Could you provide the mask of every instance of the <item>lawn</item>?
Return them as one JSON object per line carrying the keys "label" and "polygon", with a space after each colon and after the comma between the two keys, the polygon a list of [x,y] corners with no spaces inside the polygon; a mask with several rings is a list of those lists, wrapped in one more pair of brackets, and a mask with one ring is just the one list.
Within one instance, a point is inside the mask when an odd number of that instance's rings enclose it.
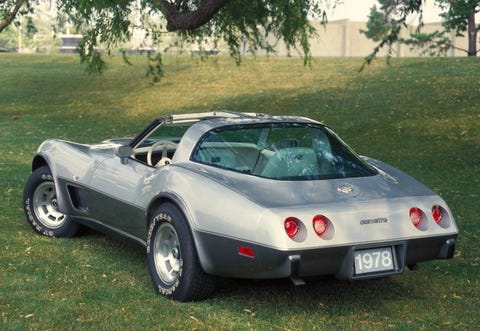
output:
{"label": "lawn", "polygon": [[[134,58],[130,67],[117,58],[109,59],[109,70],[99,76],[87,75],[75,56],[0,54],[0,225],[0,330],[130,330],[153,329],[241,330],[422,329],[478,329],[480,324],[480,224],[480,98],[478,60],[469,58],[436,58],[394,59],[389,67],[381,60],[359,73],[362,59],[315,59],[305,68],[300,58],[246,58],[239,68],[230,57],[211,57],[208,61],[187,57],[168,57],[164,59],[166,76],[155,86],[145,76],[145,58]],[[414,176],[436,191],[449,203],[460,229],[457,255],[454,259],[423,263],[418,270],[386,279],[348,283],[329,278],[308,279],[306,286],[294,287],[288,280],[256,281],[226,279],[221,281],[213,299],[201,302],[181,304],[164,299],[153,291],[143,250],[93,232],[75,239],[49,239],[34,234],[25,220],[22,208],[22,190],[35,150],[44,139],[52,137],[90,143],[113,137],[131,136],[156,116],[168,113],[194,112],[220,109],[306,116],[324,121],[358,152],[387,162]]]}

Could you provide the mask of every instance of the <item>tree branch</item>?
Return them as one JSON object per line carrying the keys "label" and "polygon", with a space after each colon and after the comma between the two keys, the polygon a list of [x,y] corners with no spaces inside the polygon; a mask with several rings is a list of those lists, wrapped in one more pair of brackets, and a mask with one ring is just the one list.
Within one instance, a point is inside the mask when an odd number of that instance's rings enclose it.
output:
{"label": "tree branch", "polygon": [[454,49],[464,52],[468,54],[468,50],[464,48],[459,47],[452,45],[451,47]]}
{"label": "tree branch", "polygon": [[28,0],[17,0],[17,1],[14,7],[7,17],[2,21],[0,23],[0,32],[2,32],[15,18],[20,9]]}
{"label": "tree branch", "polygon": [[167,20],[167,31],[186,30],[193,30],[203,25],[213,18],[213,16],[231,0],[202,0],[198,8],[191,11],[181,11],[180,6],[180,1],[176,1],[173,3],[167,0],[159,0],[163,12]]}

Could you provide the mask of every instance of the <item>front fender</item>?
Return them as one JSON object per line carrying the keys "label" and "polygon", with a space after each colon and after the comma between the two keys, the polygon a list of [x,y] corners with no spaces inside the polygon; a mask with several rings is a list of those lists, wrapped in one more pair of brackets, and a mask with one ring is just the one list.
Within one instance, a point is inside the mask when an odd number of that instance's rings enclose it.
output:
{"label": "front fender", "polygon": [[31,165],[32,172],[39,168],[43,166],[47,166],[49,168],[53,178],[57,196],[58,207],[59,211],[65,214],[72,214],[72,211],[68,193],[66,187],[60,183],[58,175],[58,171],[55,163],[52,156],[48,152],[40,150],[34,157]]}

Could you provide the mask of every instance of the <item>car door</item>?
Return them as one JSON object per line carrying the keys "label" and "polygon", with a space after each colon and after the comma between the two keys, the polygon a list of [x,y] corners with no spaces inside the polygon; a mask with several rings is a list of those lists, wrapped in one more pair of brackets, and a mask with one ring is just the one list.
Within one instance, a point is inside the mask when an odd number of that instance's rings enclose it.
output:
{"label": "car door", "polygon": [[146,238],[145,211],[145,206],[138,205],[136,202],[150,181],[156,169],[133,159],[129,159],[127,163],[123,165],[119,157],[115,157],[104,160],[94,171],[90,181],[89,214],[104,226],[128,236],[132,236],[143,240]]}

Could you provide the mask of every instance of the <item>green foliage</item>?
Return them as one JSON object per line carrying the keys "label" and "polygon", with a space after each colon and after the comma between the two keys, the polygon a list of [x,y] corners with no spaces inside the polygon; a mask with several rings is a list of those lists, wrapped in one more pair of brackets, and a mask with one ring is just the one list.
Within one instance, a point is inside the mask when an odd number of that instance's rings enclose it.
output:
{"label": "green foliage", "polygon": [[16,51],[18,47],[18,32],[14,30],[15,29],[10,26],[3,30],[0,34],[0,51],[7,51],[9,52]]}
{"label": "green foliage", "polygon": [[[133,56],[126,67],[121,57],[112,57],[108,70],[101,75],[87,75],[74,56],[0,54],[0,142],[0,181],[1,185],[0,214],[0,330],[194,330],[476,330],[480,324],[478,309],[480,302],[480,226],[479,221],[480,147],[478,82],[480,78],[477,60],[470,58],[438,58],[392,59],[390,67],[376,62],[360,75],[357,71],[362,59],[314,59],[307,68],[297,59],[245,57],[240,68],[227,57],[217,56],[205,62],[189,57],[163,57],[164,77],[153,87],[145,79],[144,58]],[[309,116],[326,123],[358,152],[387,162],[409,173],[439,193],[450,206],[460,229],[457,255],[453,260],[421,263],[419,270],[380,280],[349,283],[328,278],[308,278],[305,286],[295,287],[287,280],[254,281],[225,279],[221,281],[214,298],[201,302],[180,304],[163,299],[153,290],[147,270],[144,250],[92,232],[75,239],[44,238],[33,233],[26,221],[22,209],[22,191],[35,150],[45,138],[58,138],[92,144],[113,137],[131,137],[158,115],[218,109]]]}
{"label": "green foliage", "polygon": [[435,56],[446,55],[449,50],[454,47],[450,39],[445,31],[435,31],[431,33],[426,33],[418,32],[410,34],[410,38],[406,39],[400,39],[400,43],[401,42],[414,48],[421,49],[423,55]]}
{"label": "green foliage", "polygon": [[[48,12],[49,8],[48,3],[37,1],[31,1],[17,0],[12,2],[7,1],[0,4],[1,8],[3,4],[3,11],[0,10],[3,15],[7,12],[11,11],[14,3],[24,3],[11,23],[6,26],[4,30],[0,30],[0,49],[11,51],[18,51],[19,46],[23,50],[25,49],[37,52],[55,51],[60,41],[52,37],[52,27],[55,26],[55,18],[51,17]],[[5,21],[5,16],[1,16],[0,19],[0,27]]]}
{"label": "green foliage", "polygon": [[385,13],[378,11],[375,5],[370,9],[370,12],[366,26],[367,30],[360,29],[360,32],[364,34],[367,38],[371,39],[376,42],[380,41],[387,37],[390,30]]}
{"label": "green foliage", "polygon": [[83,38],[77,48],[81,58],[81,62],[87,64],[87,70],[90,72],[103,72],[106,68],[105,62],[102,58],[101,54],[98,50],[101,45],[106,48],[108,53],[110,49],[131,38],[130,24],[131,24],[129,15],[131,14],[130,2],[126,0],[122,1],[89,1],[63,0],[58,2],[58,8],[59,12],[64,13],[74,25],[78,31],[83,32]]}
{"label": "green foliage", "polygon": [[[310,20],[326,20],[326,13],[322,6],[323,1],[315,0],[265,0],[261,1],[241,0],[229,0],[211,17],[205,22],[194,28],[179,28],[174,31],[178,37],[175,41],[176,45],[193,44],[199,45],[200,52],[203,52],[203,43],[209,39],[214,46],[221,42],[225,43],[238,64],[245,50],[254,53],[260,49],[273,53],[275,44],[282,39],[288,50],[297,50],[304,54],[305,64],[310,58],[310,39],[316,32]],[[59,11],[67,15],[78,31],[83,31],[84,39],[78,49],[83,62],[88,64],[89,69],[102,72],[105,66],[97,50],[100,45],[109,51],[131,38],[133,28],[140,28],[146,31],[146,35],[156,46],[160,43],[167,32],[165,28],[172,25],[165,22],[166,3],[173,6],[170,2],[147,0],[139,2],[127,0],[119,1],[85,1],[61,0],[59,4]],[[204,12],[199,9],[205,1],[195,0],[176,1],[176,9],[180,15],[193,13],[198,17]],[[156,82],[161,76],[161,70],[153,70],[149,65],[148,74],[153,76]],[[133,12],[140,20],[132,19]],[[326,3],[336,3],[338,0],[331,0]]]}
{"label": "green foliage", "polygon": [[[442,25],[445,30],[428,33],[421,32],[423,21],[422,13],[425,0],[411,0],[407,1],[387,0],[379,0],[380,6],[380,12],[375,6],[371,8],[371,12],[367,24],[367,30],[361,31],[369,38],[379,43],[370,55],[366,57],[365,64],[370,63],[376,56],[382,47],[389,47],[389,53],[390,55],[392,43],[398,42],[403,43],[412,47],[421,49],[423,54],[432,55],[445,55],[449,49],[454,48],[463,51],[472,56],[476,55],[477,32],[480,30],[480,24],[475,24],[475,14],[479,12],[480,8],[480,0],[460,0],[456,1],[446,0],[435,0],[435,4],[439,6],[443,11],[440,15],[443,19]],[[401,27],[406,25],[406,19],[410,13],[419,13],[418,28],[415,32],[410,34],[410,38],[399,38]],[[465,32],[469,29],[469,24],[473,25],[472,29],[467,33],[474,34],[473,38],[468,38],[469,45],[468,49],[462,49],[453,44],[447,33],[453,31],[459,36],[463,36]]]}
{"label": "green foliage", "polygon": [[161,54],[156,54],[154,55],[150,53],[147,55],[148,59],[148,64],[147,77],[151,76],[153,77],[153,81],[154,83],[158,83],[160,79],[164,75],[162,63],[162,59]]}
{"label": "green foliage", "polygon": [[387,61],[389,61],[393,51],[392,47],[399,39],[401,28],[406,25],[406,19],[410,13],[421,11],[422,0],[410,0],[406,1],[388,0],[378,0],[380,6],[378,10],[376,6],[372,6],[367,23],[367,30],[361,30],[361,32],[374,41],[379,42],[372,52],[372,53],[367,56],[361,68],[362,71],[366,64],[370,64],[376,57],[378,53],[382,48],[387,47]]}
{"label": "green foliage", "polygon": [[[436,0],[445,11],[441,15],[444,19],[443,25],[446,31],[454,31],[458,37],[466,34],[468,39],[468,49],[461,49],[461,50],[466,52],[468,56],[477,56],[478,31],[480,30],[480,24],[476,23],[476,18],[477,14],[480,10],[480,1],[476,0],[464,0],[454,1]],[[461,48],[456,47],[457,50]]]}
{"label": "green foliage", "polygon": [[[473,13],[477,13],[480,9],[480,0],[458,0],[454,1],[446,0],[436,0],[436,3],[444,10],[440,15],[444,20],[443,25],[446,31],[454,31],[458,36],[462,36],[465,31],[466,33],[468,26],[468,17]],[[477,32],[478,30],[480,26],[477,26]]]}
{"label": "green foliage", "polygon": [[38,5],[40,2],[40,0],[2,0],[0,3],[0,32],[2,32],[5,28],[11,24],[15,25],[18,28],[21,24],[21,19],[25,17],[28,21],[27,25],[27,30],[33,32],[35,28],[28,23],[31,23],[31,17],[34,13],[34,5]]}

